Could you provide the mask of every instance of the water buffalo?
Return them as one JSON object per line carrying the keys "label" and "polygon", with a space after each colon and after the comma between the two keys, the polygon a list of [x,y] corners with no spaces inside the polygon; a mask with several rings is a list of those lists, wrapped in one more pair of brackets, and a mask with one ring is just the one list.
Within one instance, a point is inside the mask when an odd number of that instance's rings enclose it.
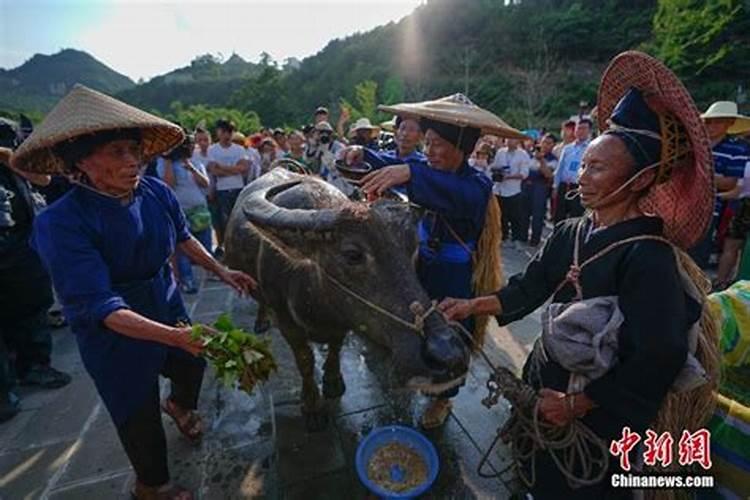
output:
{"label": "water buffalo", "polygon": [[248,185],[240,195],[229,220],[225,238],[225,263],[253,275],[260,284],[255,299],[272,310],[276,323],[292,350],[303,381],[302,408],[309,430],[318,429],[326,425],[325,407],[314,379],[314,357],[309,342],[328,344],[328,354],[324,365],[323,396],[328,399],[340,397],[346,391],[339,364],[340,351],[346,334],[353,331],[388,349],[399,381],[408,387],[429,392],[438,392],[459,383],[467,372],[469,350],[457,332],[437,312],[424,316],[422,333],[409,326],[422,311],[429,310],[429,298],[418,282],[415,266],[418,244],[415,217],[406,204],[385,200],[369,205],[349,201],[339,190],[318,178],[296,174],[278,167]]}

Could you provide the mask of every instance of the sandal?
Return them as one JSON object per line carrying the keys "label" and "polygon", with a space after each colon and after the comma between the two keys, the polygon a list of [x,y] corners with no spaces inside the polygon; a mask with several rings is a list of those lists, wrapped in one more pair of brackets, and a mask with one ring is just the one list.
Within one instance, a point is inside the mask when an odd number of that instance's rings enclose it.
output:
{"label": "sandal", "polygon": [[192,410],[184,410],[176,403],[169,398],[167,398],[162,405],[162,410],[173,419],[176,426],[183,436],[193,443],[200,441],[203,435],[202,419],[196,411]]}
{"label": "sandal", "polygon": [[434,399],[424,412],[421,419],[421,426],[425,429],[432,429],[440,427],[444,424],[447,418],[450,414],[453,406],[451,401],[446,399]]}
{"label": "sandal", "polygon": [[137,480],[134,487],[131,491],[131,498],[134,500],[193,500],[193,496],[191,492],[185,488],[170,483],[156,487],[151,487],[144,485]]}

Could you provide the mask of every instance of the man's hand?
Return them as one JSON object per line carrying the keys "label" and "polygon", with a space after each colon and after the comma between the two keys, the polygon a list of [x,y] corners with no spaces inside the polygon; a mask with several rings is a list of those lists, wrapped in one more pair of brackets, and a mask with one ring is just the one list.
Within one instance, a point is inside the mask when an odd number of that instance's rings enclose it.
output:
{"label": "man's hand", "polygon": [[225,269],[218,272],[217,274],[221,280],[236,290],[241,295],[248,295],[257,288],[257,282],[250,276],[243,272],[229,269]]}
{"label": "man's hand", "polygon": [[574,417],[565,393],[546,388],[542,388],[539,392],[540,401],[539,404],[539,412],[544,419],[553,425],[561,427],[570,423]]}
{"label": "man's hand", "polygon": [[411,177],[410,167],[406,164],[388,166],[370,173],[362,179],[362,189],[366,194],[380,197],[389,189],[395,186],[401,185],[408,182]]}
{"label": "man's hand", "polygon": [[438,306],[438,310],[442,312],[445,317],[448,321],[460,321],[469,317],[474,314],[474,301],[470,299],[445,298]]}
{"label": "man's hand", "polygon": [[473,315],[498,315],[502,313],[502,307],[497,295],[489,295],[468,299],[446,298],[438,305],[438,309],[443,313],[447,320],[452,321],[460,321]]}
{"label": "man's hand", "polygon": [[540,413],[543,418],[554,425],[559,426],[563,426],[567,425],[575,419],[582,417],[592,409],[596,407],[595,403],[583,392],[574,394],[567,394],[547,388],[542,388],[539,392],[540,401],[539,406]]}

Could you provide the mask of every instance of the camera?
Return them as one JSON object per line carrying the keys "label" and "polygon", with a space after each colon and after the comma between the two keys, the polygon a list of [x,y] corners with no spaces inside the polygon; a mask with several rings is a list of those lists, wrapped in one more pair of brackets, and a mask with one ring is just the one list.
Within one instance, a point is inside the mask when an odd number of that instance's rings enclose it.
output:
{"label": "camera", "polygon": [[319,137],[319,140],[321,144],[327,144],[331,142],[331,134],[329,133],[321,133]]}
{"label": "camera", "polygon": [[504,169],[500,168],[492,168],[491,171],[491,177],[493,182],[501,182],[503,181],[504,173]]}

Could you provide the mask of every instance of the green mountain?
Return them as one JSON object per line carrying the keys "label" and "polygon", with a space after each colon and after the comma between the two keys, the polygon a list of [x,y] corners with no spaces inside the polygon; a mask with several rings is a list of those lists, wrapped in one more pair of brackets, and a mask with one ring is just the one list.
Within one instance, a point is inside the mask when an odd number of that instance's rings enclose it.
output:
{"label": "green mountain", "polygon": [[131,79],[113,70],[87,53],[72,49],[65,49],[53,55],[37,54],[20,66],[9,70],[0,69],[0,108],[11,110],[36,111],[46,111],[68,92],[75,83],[80,83],[109,94],[113,94],[136,85]]}
{"label": "green mountain", "polygon": [[556,129],[561,120],[576,112],[581,100],[594,105],[600,76],[610,59],[624,50],[639,49],[658,57],[677,72],[702,108],[717,99],[740,99],[750,84],[750,4],[741,0],[430,0],[404,19],[342,40],[333,40],[317,54],[304,60],[298,70],[275,78],[272,67],[265,74],[238,91],[229,102],[242,110],[255,110],[265,125],[298,124],[309,120],[312,109],[323,103],[335,112],[342,104],[355,108],[353,114],[380,120],[374,104],[427,99],[462,91],[478,104],[494,111],[517,127],[546,126]]}
{"label": "green mountain", "polygon": [[428,0],[400,21],[330,42],[320,52],[301,61],[289,59],[280,66],[265,53],[258,64],[249,63],[235,54],[225,61],[211,55],[199,56],[187,66],[136,85],[84,53],[68,49],[52,56],[36,56],[16,70],[0,71],[0,109],[47,110],[76,80],[112,94],[134,105],[164,115],[189,127],[200,121],[211,122],[216,116],[232,116],[247,133],[259,125],[297,127],[311,120],[311,113],[319,105],[327,105],[335,117],[343,105],[350,108],[353,120],[364,115],[374,121],[388,118],[376,111],[377,104],[433,98],[464,91],[472,100],[521,128],[544,126],[556,129],[561,120],[576,112],[581,100],[594,105],[599,79],[609,60],[621,51],[639,48],[661,59],[681,77],[701,108],[719,99],[737,100],[747,110],[746,89],[750,88],[750,4],[745,0]]}
{"label": "green mountain", "polygon": [[195,58],[190,65],[151,79],[147,82],[120,92],[117,96],[132,105],[164,113],[171,111],[175,100],[186,106],[201,104],[214,107],[225,105],[231,95],[249,80],[259,75],[262,70],[261,66],[246,61],[236,53],[223,62],[218,58],[208,54]]}

